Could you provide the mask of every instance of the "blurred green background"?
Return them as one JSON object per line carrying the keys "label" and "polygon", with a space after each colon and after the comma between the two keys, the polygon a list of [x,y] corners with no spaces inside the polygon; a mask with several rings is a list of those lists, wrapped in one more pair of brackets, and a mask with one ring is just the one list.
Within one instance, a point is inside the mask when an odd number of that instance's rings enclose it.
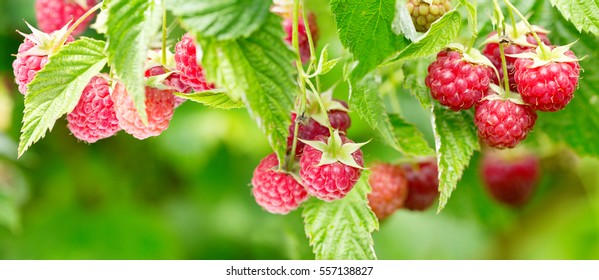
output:
{"label": "blurred green background", "polygon": [[[178,109],[168,130],[158,137],[140,142],[122,131],[115,137],[90,145],[79,142],[69,133],[64,118],[57,122],[52,132],[34,146],[20,160],[15,159],[24,99],[14,86],[11,64],[22,38],[15,30],[27,31],[23,19],[34,24],[33,0],[22,1],[0,0],[0,142],[0,259],[313,259],[299,211],[286,216],[270,215],[257,206],[251,194],[249,184],[254,167],[270,150],[266,140],[244,110],[220,111],[187,102]],[[543,178],[531,202],[520,210],[507,209],[491,200],[481,185],[478,171],[479,153],[475,156],[447,207],[440,215],[433,210],[421,213],[400,211],[381,224],[379,231],[374,233],[375,249],[380,259],[599,259],[599,161],[577,157],[566,150],[545,143],[542,138],[532,136],[529,146],[543,145],[537,150],[543,157]],[[320,48],[329,42],[334,56],[345,54],[336,38],[334,23],[325,1],[311,1],[309,6],[317,14],[321,33]],[[432,142],[429,118],[414,99],[402,92],[400,96],[402,109],[407,118],[417,124]],[[397,160],[400,156],[375,138],[364,150],[366,162]],[[348,133],[356,141],[370,140],[374,134],[353,114],[353,125]],[[338,68],[324,78],[324,84],[331,85],[342,76],[342,69]],[[347,99],[347,86],[339,86],[336,97]],[[90,30],[87,36],[98,36]]]}

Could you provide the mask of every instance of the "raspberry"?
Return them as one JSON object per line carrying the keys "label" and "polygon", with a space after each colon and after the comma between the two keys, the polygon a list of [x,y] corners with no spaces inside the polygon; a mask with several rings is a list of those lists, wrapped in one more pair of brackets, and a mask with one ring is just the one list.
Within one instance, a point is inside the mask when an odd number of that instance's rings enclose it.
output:
{"label": "raspberry", "polygon": [[527,103],[535,110],[550,112],[554,112],[564,109],[568,103],[572,100],[574,92],[577,89],[580,72],[580,67],[576,57],[572,51],[569,50],[563,53],[573,61],[551,61],[539,66],[534,65],[536,60],[529,58],[519,58],[516,60],[514,77],[523,101]]}
{"label": "raspberry", "polygon": [[276,170],[279,165],[276,154],[272,153],[263,159],[254,171],[252,179],[252,183],[253,187],[252,192],[257,203],[267,211],[276,214],[286,214],[298,208],[301,203],[308,199],[308,195],[305,189],[292,175],[282,172]]}
{"label": "raspberry", "polygon": [[492,152],[484,155],[481,165],[481,175],[487,189],[493,198],[506,205],[516,207],[521,206],[529,200],[538,181],[540,170],[538,157],[534,155],[528,154],[512,156],[503,155],[497,152]]}
{"label": "raspberry", "polygon": [[119,126],[128,133],[141,140],[153,136],[157,136],[167,129],[174,112],[174,96],[170,90],[161,90],[154,88],[146,87],[145,91],[146,97],[145,105],[148,118],[148,126],[144,125],[135,107],[132,99],[128,94],[123,85],[118,83],[113,92],[113,98],[116,110],[116,115],[119,121]]}
{"label": "raspberry", "polygon": [[[362,145],[357,145],[352,141],[336,132],[333,136],[327,138],[321,135],[316,137],[315,141],[308,142],[300,159],[300,174],[309,194],[325,201],[331,201],[343,198],[355,185],[361,174],[363,163],[363,155],[359,147]],[[342,156],[338,155],[342,152],[341,145],[354,144],[355,149],[352,149]],[[345,159],[349,158],[351,162],[339,160],[341,158]],[[334,143],[331,139],[335,139]]]}
{"label": "raspberry", "polygon": [[426,85],[431,89],[431,95],[442,104],[455,111],[471,108],[486,95],[489,89],[490,79],[493,75],[490,67],[480,64],[476,64],[466,61],[460,52],[451,50],[444,50],[437,54],[437,60],[428,66],[428,74],[425,80]]}
{"label": "raspberry", "polygon": [[[310,50],[310,45],[304,21],[301,16],[298,21],[298,42],[302,64],[310,60],[311,53]],[[314,44],[318,41],[319,35],[319,31],[316,20],[316,16],[312,13],[308,13],[308,21],[310,29],[311,34]],[[293,22],[291,17],[284,18],[283,26],[285,31],[287,35],[285,38],[286,42],[292,47],[293,29]]]}
{"label": "raspberry", "polygon": [[[174,88],[176,92],[183,93],[190,93],[193,89],[188,85],[181,80],[181,76],[179,73],[173,72],[165,79],[164,83],[166,86]],[[155,66],[145,71],[145,77],[161,75],[166,73],[165,67],[160,66]],[[186,101],[186,99],[176,96],[175,97],[175,108],[179,106]]]}
{"label": "raspberry", "polygon": [[[23,95],[27,94],[28,85],[34,78],[37,73],[48,63],[49,55],[56,51],[56,47],[67,30],[65,25],[61,30],[48,34],[42,32],[30,26],[33,34],[22,34],[25,38],[24,42],[19,47],[17,57],[12,65],[15,77],[15,81],[18,86],[19,90]],[[67,44],[75,40],[70,35],[64,44]]]}
{"label": "raspberry", "polygon": [[[49,33],[60,29],[68,23],[72,21],[73,22],[77,20],[91,8],[96,4],[96,0],[86,0],[87,7],[84,7],[73,0],[36,0],[35,7],[36,16],[40,29],[45,32]],[[77,36],[85,31],[89,23],[93,19],[93,15],[87,18],[73,31],[72,36]]]}
{"label": "raspberry", "polygon": [[443,16],[447,11],[451,10],[451,0],[432,0],[432,6],[422,0],[408,0],[406,5],[409,12],[412,18],[416,31],[423,32],[428,31],[432,23]]}
{"label": "raspberry", "polygon": [[68,127],[75,137],[89,143],[93,143],[101,139],[110,137],[117,133],[120,129],[115,113],[114,104],[110,95],[110,88],[108,82],[102,77],[96,76],[91,79],[90,83],[86,86],[78,103],[72,112],[68,114],[67,118],[68,122]]}
{"label": "raspberry", "polygon": [[381,220],[393,214],[397,209],[402,208],[408,195],[408,182],[404,173],[403,169],[399,166],[388,164],[376,164],[371,167],[371,174],[369,178],[369,181],[372,191],[368,196],[369,205],[380,221]]}
{"label": "raspberry", "polygon": [[483,100],[475,107],[475,121],[478,131],[478,136],[487,144],[492,147],[501,149],[506,148],[513,148],[520,142],[525,139],[527,135],[532,129],[537,118],[537,114],[529,106],[517,104],[510,100],[492,99],[494,100]]}
{"label": "raspberry", "polygon": [[177,70],[181,71],[181,81],[191,86],[196,91],[204,91],[214,89],[214,85],[206,83],[204,73],[204,69],[199,65],[196,45],[193,38],[189,34],[185,34],[182,38],[181,41],[176,44],[175,51],[175,58]]}
{"label": "raspberry", "polygon": [[408,182],[408,195],[404,205],[406,209],[422,211],[428,209],[433,203],[439,193],[438,168],[434,158],[413,164],[404,164],[402,167],[406,175]]}
{"label": "raspberry", "polygon": [[[327,137],[330,136],[330,132],[328,128],[322,125],[312,118],[309,118],[306,124],[300,124],[298,128],[298,138],[304,140],[314,140],[317,136],[322,135]],[[336,110],[332,110],[328,112],[328,117],[332,128],[343,132],[347,132],[347,130],[351,125],[351,120],[348,113],[346,111]],[[289,135],[287,139],[288,147],[291,147],[293,141],[293,137],[295,129],[295,123],[297,115],[294,111],[291,116],[291,124],[289,127]],[[296,155],[301,156],[305,144],[298,140],[296,150]],[[335,99],[335,101],[340,103],[343,107],[348,108],[347,102]]]}
{"label": "raspberry", "polygon": [[[535,46],[538,44],[531,33],[526,33],[524,37],[511,43],[504,45],[504,49],[509,82],[511,91],[516,92],[517,90],[517,86],[514,77],[514,66],[517,58],[509,56],[509,55],[522,53],[532,51],[534,47],[522,44],[522,41]],[[494,73],[492,77],[494,78],[496,84],[500,84],[500,80],[503,80],[503,76],[502,63],[499,46],[498,42],[488,42],[484,48],[483,53],[493,64],[499,72],[500,79],[498,79]],[[550,45],[551,43],[546,34],[541,31],[537,31],[538,36],[545,44]],[[489,35],[490,38],[495,37],[499,40],[495,31]],[[512,30],[509,27],[508,30]]]}

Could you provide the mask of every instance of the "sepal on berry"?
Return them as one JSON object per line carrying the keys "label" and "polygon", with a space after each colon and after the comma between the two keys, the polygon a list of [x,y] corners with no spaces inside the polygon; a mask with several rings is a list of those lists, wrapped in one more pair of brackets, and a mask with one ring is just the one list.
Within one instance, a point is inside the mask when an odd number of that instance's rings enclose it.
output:
{"label": "sepal on berry", "polygon": [[328,114],[328,112],[335,111],[349,112],[349,109],[342,103],[338,100],[332,98],[332,90],[330,90],[325,92],[320,95],[320,100],[324,107],[324,111],[316,97],[316,93],[312,93],[307,95],[308,102],[308,106],[306,110],[308,115],[321,125],[325,127],[329,127],[330,125]]}
{"label": "sepal on berry", "polygon": [[338,130],[334,130],[333,135],[327,139],[327,143],[320,141],[310,141],[299,139],[301,141],[319,151],[322,152],[322,156],[319,162],[316,166],[321,166],[338,162],[340,162],[348,166],[360,169],[364,169],[364,167],[357,163],[353,157],[352,154],[368,143],[370,141],[363,143],[343,143]]}
{"label": "sepal on berry", "polygon": [[577,62],[583,59],[574,58],[565,54],[570,51],[571,46],[575,44],[576,42],[563,46],[558,46],[551,49],[545,44],[541,41],[541,45],[537,46],[533,52],[528,52],[516,54],[508,54],[507,56],[518,58],[533,59],[533,64],[528,68],[536,68],[544,66],[549,64],[553,62],[562,63]]}
{"label": "sepal on berry", "polygon": [[[498,43],[503,42],[507,40],[511,43],[521,46],[532,47],[536,47],[536,44],[531,44],[527,39],[527,35],[531,33],[531,31],[526,25],[523,21],[516,23],[516,31],[514,32],[514,27],[506,23],[505,36],[500,36],[496,33],[488,37],[481,45],[485,45],[491,43]],[[532,25],[532,30],[536,33],[547,34],[551,32],[539,26]]]}
{"label": "sepal on berry", "polygon": [[20,57],[27,56],[48,56],[56,52],[59,48],[66,41],[68,30],[69,22],[59,30],[53,32],[49,34],[41,31],[32,26],[27,22],[25,22],[32,32],[31,34],[25,34],[19,31],[16,31],[27,39],[33,42],[35,46],[26,51],[16,54]]}

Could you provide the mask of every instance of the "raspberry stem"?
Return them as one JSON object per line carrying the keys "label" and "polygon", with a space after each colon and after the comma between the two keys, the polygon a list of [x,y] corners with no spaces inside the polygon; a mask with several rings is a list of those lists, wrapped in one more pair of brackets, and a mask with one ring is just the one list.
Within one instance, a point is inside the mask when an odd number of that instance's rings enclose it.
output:
{"label": "raspberry stem", "polygon": [[551,57],[550,52],[537,34],[532,26],[524,15],[508,0],[504,0],[505,3],[508,8],[509,11],[512,11],[518,15],[530,31],[541,50],[541,58],[545,60],[550,60]]}
{"label": "raspberry stem", "polygon": [[[498,43],[502,65],[503,78],[504,86],[505,90],[501,92],[501,97],[506,99],[509,98],[510,87],[509,82],[509,77],[507,67],[507,61],[505,56],[504,43],[501,39]],[[505,33],[506,27],[505,18],[503,14],[500,6],[497,0],[493,0],[494,4],[495,12],[498,18],[499,22],[497,29],[497,33],[500,39]],[[498,74],[498,79],[500,78]],[[498,82],[501,83],[501,81]]]}
{"label": "raspberry stem", "polygon": [[67,40],[74,30],[84,21],[90,16],[102,7],[103,3],[104,2],[100,2],[100,3],[93,7],[84,14],[73,24],[71,26],[60,40],[60,43],[56,45],[52,51],[52,53],[56,52]]}
{"label": "raspberry stem", "polygon": [[167,62],[167,54],[166,50],[167,44],[167,13],[166,6],[164,3],[162,6],[163,10],[162,39],[162,51],[161,64],[166,66]]}

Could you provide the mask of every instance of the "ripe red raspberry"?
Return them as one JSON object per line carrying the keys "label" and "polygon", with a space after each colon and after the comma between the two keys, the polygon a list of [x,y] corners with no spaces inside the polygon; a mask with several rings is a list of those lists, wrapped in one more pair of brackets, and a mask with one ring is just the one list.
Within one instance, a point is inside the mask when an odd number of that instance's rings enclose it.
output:
{"label": "ripe red raspberry", "polygon": [[214,89],[214,85],[207,83],[204,74],[204,70],[200,65],[198,61],[197,48],[194,39],[189,34],[185,34],[182,38],[181,41],[176,44],[175,53],[176,69],[182,72],[181,77],[181,81],[189,85],[196,91],[204,91]]}
{"label": "ripe red raspberry", "polygon": [[279,214],[286,214],[298,208],[301,203],[308,199],[308,195],[304,187],[291,175],[283,172],[277,171],[279,165],[276,154],[272,153],[263,159],[254,171],[252,179],[252,183],[253,187],[252,192],[257,203],[270,213]]}
{"label": "ripe red raspberry", "polygon": [[[42,31],[49,33],[60,29],[68,23],[73,23],[77,20],[91,8],[96,5],[96,0],[79,1],[86,4],[87,8],[79,4],[74,0],[36,0],[35,5],[36,18],[39,26]],[[93,15],[87,18],[75,29],[71,35],[76,37],[85,31],[89,23],[93,19]]]}
{"label": "ripe red raspberry", "polygon": [[491,100],[483,100],[475,107],[475,121],[478,131],[478,136],[488,145],[492,147],[501,149],[506,148],[512,148],[525,139],[527,135],[532,129],[537,118],[537,114],[528,106],[515,103],[510,100],[493,99]]}
{"label": "ripe red raspberry", "polygon": [[413,164],[404,164],[402,167],[405,172],[408,182],[408,195],[405,204],[405,209],[422,211],[428,209],[433,203],[439,193],[438,169],[437,164],[434,158]]}
{"label": "ripe red raspberry", "polygon": [[487,189],[494,199],[506,205],[516,207],[521,206],[529,200],[538,181],[540,172],[540,166],[538,157],[534,155],[528,154],[512,156],[513,155],[502,155],[497,152],[492,152],[484,155],[481,165],[481,175]]}
{"label": "ripe red raspberry", "polygon": [[406,6],[412,18],[416,31],[423,32],[428,31],[432,23],[444,15],[447,11],[451,10],[451,0],[432,0],[432,6],[421,0],[408,0]]}
{"label": "ripe red raspberry", "polygon": [[[305,146],[303,153],[300,159],[300,175],[309,194],[325,201],[331,201],[343,198],[354,186],[360,177],[363,165],[363,154],[359,148],[361,145],[355,143],[344,136],[336,134],[328,138],[319,135],[313,142]],[[347,154],[339,155],[344,152],[341,144],[354,147],[354,149],[346,149]],[[334,137],[335,143],[331,142]],[[348,157],[351,162],[347,161]]]}
{"label": "ripe red raspberry", "polygon": [[[306,27],[304,21],[301,16],[298,21],[298,42],[302,64],[310,60],[310,46],[308,36],[306,32]],[[311,34],[313,41],[315,45],[318,40],[319,36],[319,29],[317,25],[316,16],[312,13],[308,13],[308,21]],[[291,17],[286,17],[283,23],[284,29],[287,35],[285,39],[288,44],[292,46],[293,30],[293,21]]]}
{"label": "ripe red raspberry", "polygon": [[146,87],[146,100],[145,102],[148,119],[148,126],[144,125],[136,110],[132,99],[128,94],[123,85],[118,83],[113,92],[113,98],[116,110],[116,115],[119,121],[119,126],[134,137],[141,140],[153,136],[157,136],[167,129],[174,112],[174,96],[170,90],[161,90],[154,88]]}
{"label": "ripe red raspberry", "polygon": [[120,129],[115,112],[114,104],[110,95],[110,87],[107,81],[103,77],[96,76],[91,79],[90,83],[86,86],[78,103],[72,112],[68,114],[67,118],[68,122],[68,127],[75,137],[89,143],[93,143],[101,139],[110,137],[117,133]]}
{"label": "ripe red raspberry", "polygon": [[571,61],[548,61],[541,65],[535,65],[535,60],[532,58],[519,58],[516,60],[514,77],[523,101],[530,105],[535,110],[553,112],[564,109],[568,103],[572,100],[574,92],[577,87],[580,74],[580,66],[575,55],[572,51],[568,50],[563,54],[573,60]]}
{"label": "ripe red raspberry", "polygon": [[[330,136],[330,132],[328,128],[322,125],[312,118],[309,117],[306,124],[300,124],[298,128],[298,138],[304,140],[314,140],[317,136],[322,135],[327,137]],[[328,112],[328,116],[331,127],[345,133],[351,125],[351,120],[349,115],[346,111],[336,110],[332,110]],[[291,124],[288,129],[289,131],[289,135],[287,139],[288,147],[291,148],[295,127],[295,123],[297,115],[294,111],[291,116]],[[301,156],[305,145],[302,141],[297,141],[296,155]],[[334,101],[338,102],[347,109],[348,107],[347,103],[343,101],[334,99]]]}
{"label": "ripe red raspberry", "polygon": [[[25,37],[24,41],[19,47],[17,57],[13,62],[12,66],[14,71],[15,81],[18,86],[19,90],[23,95],[27,94],[27,85],[33,80],[35,76],[48,62],[48,56],[57,50],[56,46],[61,43],[60,41],[67,30],[66,27],[60,30],[49,34],[44,33],[30,26],[33,34],[23,34]],[[66,45],[74,40],[70,35],[65,43]]]}
{"label": "ripe red raspberry", "polygon": [[[509,82],[511,91],[516,92],[517,90],[517,86],[513,76],[515,71],[514,67],[517,58],[509,56],[510,55],[523,53],[532,51],[537,44],[532,33],[527,33],[520,38],[520,39],[504,45],[504,50]],[[503,76],[502,63],[499,46],[497,42],[488,42],[484,48],[483,53],[493,64],[499,72],[500,80],[503,80]],[[541,28],[537,33],[539,37],[545,44],[550,45],[551,43],[546,33],[544,33]],[[495,41],[499,40],[495,31],[489,35],[489,38],[497,38]],[[501,84],[494,73],[492,76],[496,84]],[[531,45],[525,45],[524,42]],[[509,27],[508,30],[512,30]]]}
{"label": "ripe red raspberry", "polygon": [[[184,83],[181,79],[181,75],[176,72],[172,72],[164,81],[164,85],[168,87],[172,87],[176,92],[183,93],[190,93],[193,89],[188,84]],[[161,75],[167,73],[164,67],[160,66],[155,66],[145,71],[145,77],[156,76]],[[187,100],[177,96],[175,96],[175,108],[179,107],[183,103]]]}
{"label": "ripe red raspberry", "polygon": [[490,81],[493,74],[490,67],[480,64],[476,64],[466,61],[460,52],[451,50],[444,50],[437,54],[437,60],[428,66],[428,74],[425,80],[426,86],[430,88],[432,97],[442,104],[455,111],[471,108],[486,95],[489,89]]}
{"label": "ripe red raspberry", "polygon": [[393,214],[398,209],[403,207],[408,195],[408,182],[404,173],[403,169],[399,166],[388,164],[376,164],[371,167],[371,173],[369,179],[369,183],[372,189],[372,192],[368,194],[369,205],[380,221],[381,220]]}

